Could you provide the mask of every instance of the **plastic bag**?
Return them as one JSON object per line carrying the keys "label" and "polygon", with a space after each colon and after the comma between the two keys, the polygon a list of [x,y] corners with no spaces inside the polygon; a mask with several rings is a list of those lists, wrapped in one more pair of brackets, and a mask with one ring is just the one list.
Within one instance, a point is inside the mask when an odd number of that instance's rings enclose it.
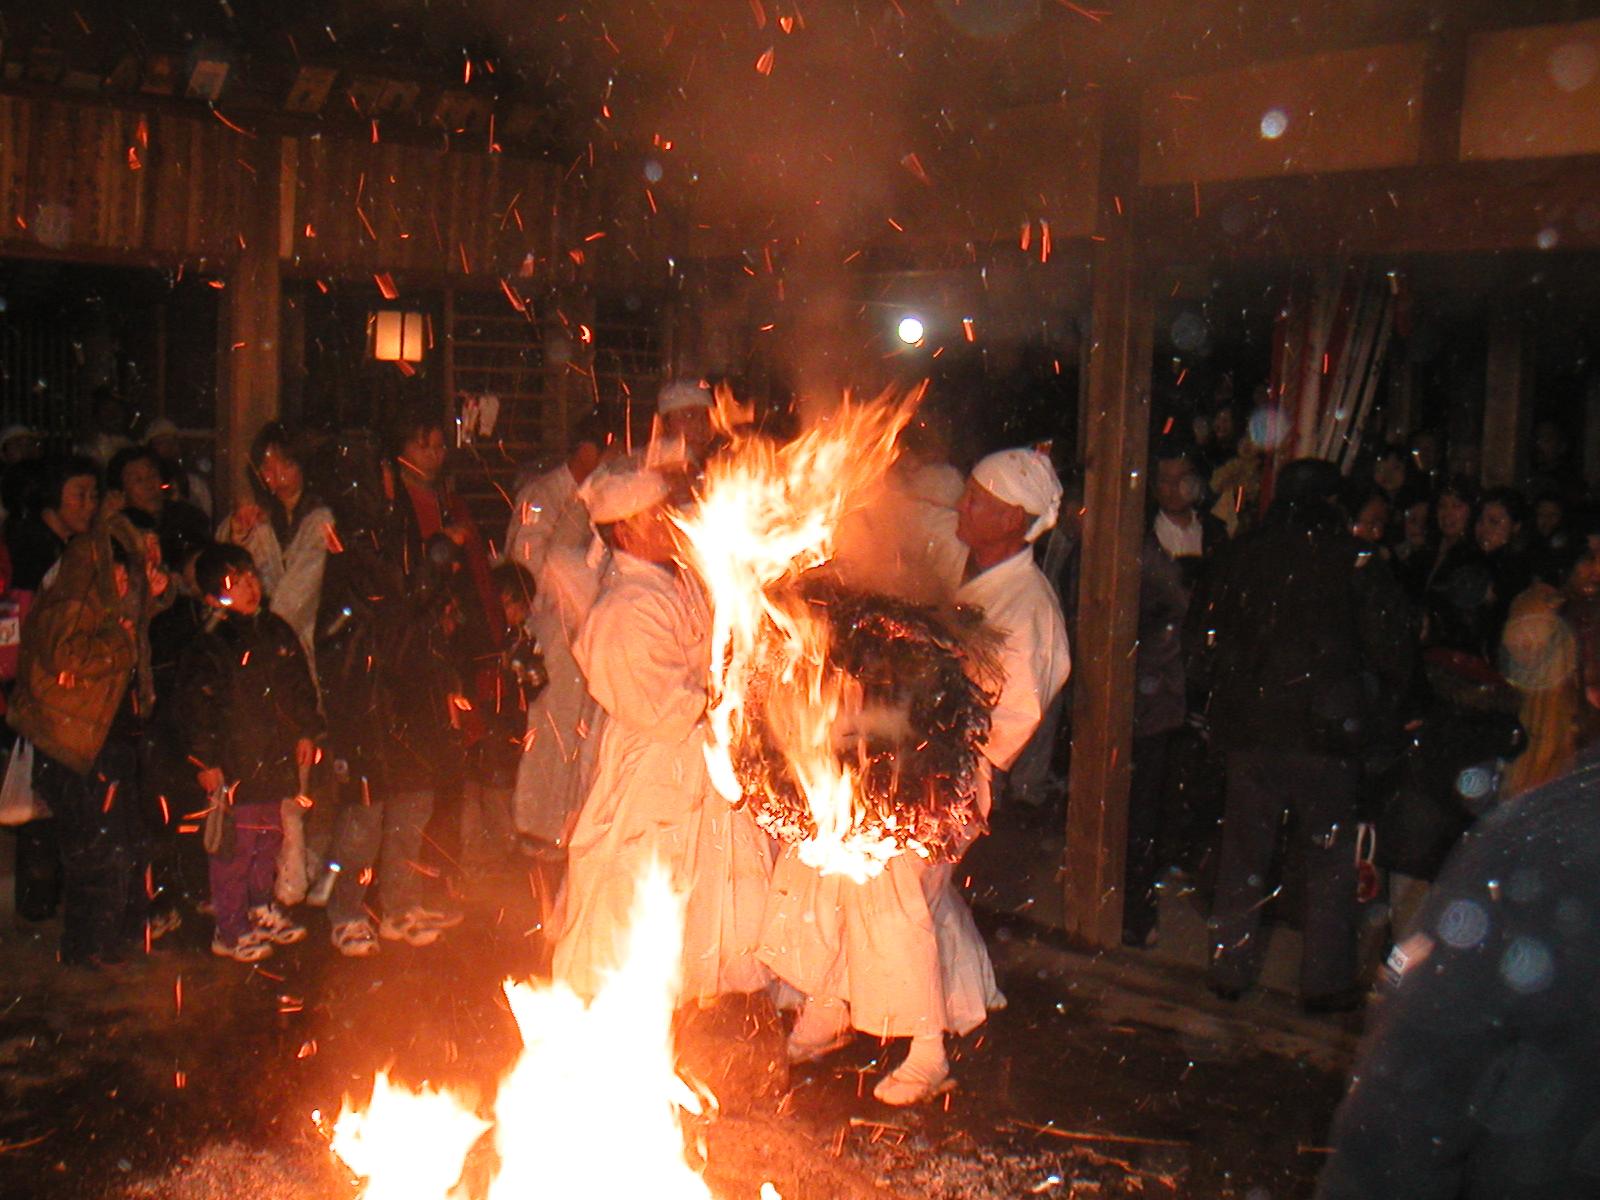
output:
{"label": "plastic bag", "polygon": [[290,906],[301,903],[305,898],[308,886],[306,855],[305,818],[306,809],[299,796],[281,801],[282,840],[277,858],[277,870],[274,891],[275,897],[280,904]]}
{"label": "plastic bag", "polygon": [[208,855],[227,858],[232,856],[235,846],[235,817],[232,801],[232,790],[224,784],[212,793],[210,806],[207,811],[202,833],[203,846]]}
{"label": "plastic bag", "polygon": [[28,740],[19,736],[9,757],[3,780],[0,784],[0,826],[19,826],[35,820],[49,818],[52,814],[48,806],[37,795],[33,787],[34,745]]}

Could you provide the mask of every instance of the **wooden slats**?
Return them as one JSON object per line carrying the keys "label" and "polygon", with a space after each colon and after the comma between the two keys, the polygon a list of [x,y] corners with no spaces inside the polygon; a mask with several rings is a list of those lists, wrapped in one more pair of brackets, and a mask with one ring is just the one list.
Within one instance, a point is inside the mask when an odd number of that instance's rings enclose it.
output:
{"label": "wooden slats", "polygon": [[[553,185],[553,169],[543,163],[485,155],[454,154],[398,143],[371,144],[328,138],[283,139],[257,130],[237,131],[218,119],[157,110],[121,109],[99,104],[0,96],[0,253],[50,251],[107,261],[124,254],[130,261],[235,259],[244,248],[246,203],[262,188],[280,188],[285,201],[276,250],[331,275],[413,271],[443,274],[510,272],[534,246],[535,236],[501,224],[513,196],[530,211],[545,206]],[[282,142],[282,153],[258,154],[267,141]],[[279,172],[284,162],[296,165],[290,177]]]}

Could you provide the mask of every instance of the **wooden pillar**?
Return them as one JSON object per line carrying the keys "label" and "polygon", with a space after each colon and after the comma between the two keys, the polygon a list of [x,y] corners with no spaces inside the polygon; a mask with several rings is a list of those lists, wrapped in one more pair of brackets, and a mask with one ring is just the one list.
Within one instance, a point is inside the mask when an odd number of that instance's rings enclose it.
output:
{"label": "wooden pillar", "polygon": [[1081,440],[1085,462],[1085,506],[1078,615],[1073,673],[1073,746],[1069,784],[1065,874],[1067,931],[1076,939],[1096,947],[1120,944],[1130,776],[1141,548],[1144,536],[1154,304],[1132,214],[1112,212],[1101,223],[1104,240],[1095,243],[1088,367]]}
{"label": "wooden pillar", "polygon": [[252,191],[239,217],[243,246],[223,293],[221,362],[218,373],[219,394],[217,464],[218,512],[225,512],[250,494],[248,480],[248,446],[263,423],[278,417],[280,396],[280,336],[282,288],[280,261],[281,173],[290,168],[279,138],[265,137],[241,143],[240,154],[250,162],[261,185]]}
{"label": "wooden pillar", "polygon": [[1527,327],[1519,313],[1509,306],[1497,305],[1490,315],[1485,380],[1485,396],[1481,450],[1483,483],[1487,487],[1514,486],[1523,475],[1532,420],[1532,407],[1528,400],[1531,389],[1531,368],[1527,354]]}

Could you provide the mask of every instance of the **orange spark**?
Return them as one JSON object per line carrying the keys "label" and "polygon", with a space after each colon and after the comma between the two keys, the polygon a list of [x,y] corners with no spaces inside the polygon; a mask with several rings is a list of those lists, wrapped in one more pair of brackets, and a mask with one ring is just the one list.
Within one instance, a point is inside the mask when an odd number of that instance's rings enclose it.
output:
{"label": "orange spark", "polygon": [[254,139],[257,135],[249,130],[242,127],[230,120],[218,109],[212,108],[213,115],[229,129],[243,136]]}
{"label": "orange spark", "polygon": [[916,180],[925,186],[932,186],[932,182],[918,156],[915,152],[911,152],[901,158],[900,163]]}
{"label": "orange spark", "polygon": [[1103,14],[1083,8],[1069,0],[1057,0],[1066,8],[1092,22],[1098,24],[1103,24]]}
{"label": "orange spark", "polygon": [[775,60],[775,47],[768,47],[758,58],[755,64],[756,72],[764,76],[770,75]]}

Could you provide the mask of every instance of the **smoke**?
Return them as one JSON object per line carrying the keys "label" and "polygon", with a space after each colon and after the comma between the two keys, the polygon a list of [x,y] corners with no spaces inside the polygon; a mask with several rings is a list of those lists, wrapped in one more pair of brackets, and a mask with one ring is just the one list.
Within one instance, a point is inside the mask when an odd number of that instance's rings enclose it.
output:
{"label": "smoke", "polygon": [[[895,236],[891,222],[905,216],[907,195],[929,186],[924,164],[933,160],[926,112],[933,66],[911,43],[928,35],[930,13],[913,22],[890,6],[760,0],[735,2],[599,0],[562,14],[534,13],[521,0],[492,0],[485,6],[514,58],[561,106],[572,161],[585,182],[568,188],[569,203],[579,194],[606,239],[591,250],[640,274],[667,272],[666,258],[685,254],[735,263],[733,319],[764,331],[801,391],[836,392],[854,379],[871,337],[853,281],[873,244]],[[726,296],[688,296],[689,306],[709,314]],[[742,329],[724,342],[741,347],[750,341]],[[949,34],[935,17],[931,28]]]}

